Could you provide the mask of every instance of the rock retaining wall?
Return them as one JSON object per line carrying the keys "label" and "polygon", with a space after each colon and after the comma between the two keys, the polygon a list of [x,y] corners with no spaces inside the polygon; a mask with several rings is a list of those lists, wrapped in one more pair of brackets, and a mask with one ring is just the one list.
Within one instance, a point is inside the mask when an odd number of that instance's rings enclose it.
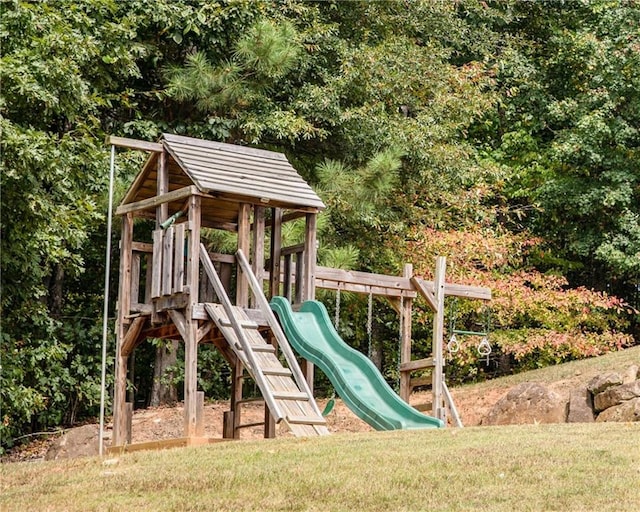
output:
{"label": "rock retaining wall", "polygon": [[604,422],[608,421],[629,422],[640,421],[640,378],[638,365],[631,365],[623,374],[612,372],[596,376],[587,383],[574,389],[567,398],[553,391],[543,384],[534,382],[526,382],[516,386],[497,402],[481,422],[482,425],[492,425],[542,423]]}

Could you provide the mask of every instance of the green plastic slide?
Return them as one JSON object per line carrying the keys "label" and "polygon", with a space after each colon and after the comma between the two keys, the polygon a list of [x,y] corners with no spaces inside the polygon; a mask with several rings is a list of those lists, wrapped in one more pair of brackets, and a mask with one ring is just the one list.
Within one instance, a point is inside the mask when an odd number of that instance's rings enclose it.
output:
{"label": "green plastic slide", "polygon": [[437,428],[445,426],[441,420],[424,415],[403,401],[386,382],[373,363],[364,355],[348,346],[340,337],[332,325],[324,305],[316,301],[305,301],[299,312],[294,312],[285,297],[274,297],[271,301],[271,307],[277,314],[284,331],[291,345],[299,354],[319,367],[331,381],[338,394],[355,414],[377,430],[416,429]]}

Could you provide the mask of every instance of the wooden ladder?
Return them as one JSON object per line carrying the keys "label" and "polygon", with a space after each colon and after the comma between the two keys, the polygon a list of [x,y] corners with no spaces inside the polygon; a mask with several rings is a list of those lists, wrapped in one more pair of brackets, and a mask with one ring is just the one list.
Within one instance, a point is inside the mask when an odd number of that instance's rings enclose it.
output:
{"label": "wooden ladder", "polygon": [[284,421],[295,436],[304,437],[330,434],[324,420],[290,346],[276,319],[243,254],[239,250],[238,259],[242,269],[247,276],[261,311],[265,315],[283,353],[288,367],[285,367],[276,354],[276,348],[265,340],[258,330],[258,325],[250,319],[242,308],[232,305],[209,257],[205,247],[201,243],[200,252],[200,259],[219,299],[221,304],[205,303],[205,309],[258,386],[276,423]]}

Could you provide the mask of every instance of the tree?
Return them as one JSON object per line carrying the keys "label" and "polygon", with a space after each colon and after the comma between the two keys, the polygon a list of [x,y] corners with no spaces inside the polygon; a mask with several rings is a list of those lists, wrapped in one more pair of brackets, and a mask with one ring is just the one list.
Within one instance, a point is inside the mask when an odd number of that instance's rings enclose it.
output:
{"label": "tree", "polygon": [[607,2],[571,3],[543,2],[506,4],[513,14],[512,21],[500,29],[510,43],[498,56],[496,79],[502,96],[499,108],[489,114],[483,122],[491,143],[490,156],[511,170],[505,191],[512,206],[525,215],[525,224],[549,243],[541,264],[542,268],[555,268],[569,276],[572,282],[618,293],[632,301],[640,275],[640,168],[638,164],[640,113],[637,106],[640,102],[640,61],[638,25],[640,21],[640,8],[633,1],[612,5]]}

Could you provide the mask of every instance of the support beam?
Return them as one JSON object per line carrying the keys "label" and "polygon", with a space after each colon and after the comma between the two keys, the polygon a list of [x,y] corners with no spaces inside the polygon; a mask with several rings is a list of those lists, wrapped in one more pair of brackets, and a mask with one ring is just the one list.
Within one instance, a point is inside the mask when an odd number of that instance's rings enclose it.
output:
{"label": "support beam", "polygon": [[122,226],[120,268],[120,284],[118,300],[116,340],[116,373],[114,387],[114,400],[113,407],[114,425],[112,445],[122,445],[126,440],[127,432],[131,427],[127,425],[126,404],[126,389],[128,356],[124,354],[122,349],[130,323],[128,318],[130,306],[131,271],[133,226],[133,214],[128,214],[123,217]]}
{"label": "support beam", "polygon": [[272,210],[271,227],[270,265],[269,298],[280,294],[281,255],[282,222],[282,211],[279,207]]}
{"label": "support beam", "polygon": [[[250,250],[250,214],[251,204],[244,203],[239,205],[238,222],[238,234],[237,249],[242,251],[248,254]],[[236,306],[247,308],[249,305],[249,287],[247,277],[242,272],[237,272],[236,285]]]}
{"label": "support beam", "polygon": [[446,423],[446,410],[444,406],[443,386],[444,378],[444,359],[443,350],[444,316],[445,283],[446,263],[446,257],[438,257],[436,261],[436,265],[434,287],[434,296],[436,308],[433,323],[432,351],[435,362],[435,366],[432,375],[432,391],[433,395],[432,414],[433,416],[442,420]]}
{"label": "support beam", "polygon": [[112,135],[107,137],[106,144],[129,149],[153,152],[163,152],[163,146],[161,143],[157,143],[133,139],[115,136]]}
{"label": "support beam", "polygon": [[[400,365],[407,364],[411,362],[412,340],[411,336],[412,328],[412,298],[408,297],[404,297],[400,302],[400,310],[402,330],[400,334],[401,338],[400,355]],[[410,371],[400,371],[400,396],[405,402],[409,403],[411,388],[410,382],[411,378]],[[403,278],[410,279],[413,273],[413,269],[412,265],[407,263],[404,267],[403,272]]]}
{"label": "support beam", "polygon": [[187,274],[187,284],[190,293],[185,315],[184,337],[185,347],[184,408],[185,413],[184,420],[184,437],[195,437],[197,433],[197,409],[198,405],[197,388],[197,362],[198,340],[198,321],[194,319],[192,314],[193,308],[198,302],[199,262],[199,256],[201,209],[201,196],[194,195],[189,198],[189,224],[190,230],[188,238],[186,270]]}
{"label": "support beam", "polygon": [[142,210],[152,209],[163,204],[188,198],[191,196],[196,195],[200,196],[202,195],[195,186],[192,185],[146,199],[131,203],[123,204],[116,209],[116,215],[123,215],[132,212],[136,212]]}

